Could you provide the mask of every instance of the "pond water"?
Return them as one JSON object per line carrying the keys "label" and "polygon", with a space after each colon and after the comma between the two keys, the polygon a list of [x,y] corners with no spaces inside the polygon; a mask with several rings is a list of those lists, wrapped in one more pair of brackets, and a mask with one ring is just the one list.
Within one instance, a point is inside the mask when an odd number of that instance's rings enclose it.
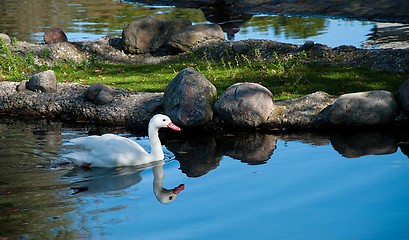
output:
{"label": "pond water", "polygon": [[12,0],[2,0],[0,11],[0,31],[20,40],[39,43],[43,42],[44,32],[55,27],[59,27],[65,31],[70,41],[93,40],[108,35],[121,36],[122,30],[129,22],[149,14],[162,18],[185,18],[191,20],[194,24],[214,22],[220,24],[225,32],[226,39],[233,40],[256,39],[268,39],[287,43],[302,44],[308,40],[334,47],[341,45],[352,45],[358,47],[377,47],[373,45],[368,45],[364,43],[376,33],[376,22],[312,17],[265,15],[256,15],[241,13],[226,13],[226,11],[210,12],[202,11],[198,9],[148,5],[133,1],[97,0],[82,1],[78,0],[40,0],[36,1],[24,0],[20,1]]}
{"label": "pond water", "polygon": [[[396,239],[409,239],[409,164],[407,139],[390,132],[358,132],[346,135],[339,133],[324,134],[304,133],[295,134],[244,132],[212,136],[202,133],[181,132],[177,133],[162,131],[161,136],[166,157],[164,164],[158,164],[141,168],[96,169],[86,170],[60,166],[56,169],[57,164],[67,161],[63,155],[76,149],[66,143],[69,139],[94,133],[113,132],[127,137],[146,146],[146,138],[143,133],[121,129],[111,129],[94,126],[67,126],[59,122],[41,121],[34,123],[3,120],[0,126],[2,134],[0,138],[0,238],[11,239]],[[168,199],[166,193],[183,183],[184,189],[176,198]]]}

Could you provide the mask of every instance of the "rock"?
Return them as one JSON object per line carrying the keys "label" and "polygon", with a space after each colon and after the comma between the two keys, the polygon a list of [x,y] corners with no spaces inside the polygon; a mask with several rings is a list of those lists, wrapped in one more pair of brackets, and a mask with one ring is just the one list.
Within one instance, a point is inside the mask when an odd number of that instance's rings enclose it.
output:
{"label": "rock", "polygon": [[102,105],[110,103],[113,101],[113,92],[114,92],[112,88],[104,84],[100,83],[96,83],[92,85],[85,91],[85,98],[93,102],[98,105]]}
{"label": "rock", "polygon": [[298,98],[290,99],[278,100],[274,102],[275,107],[267,121],[268,122],[261,127],[269,129],[276,128],[295,128],[299,129],[320,128],[326,125],[328,117],[326,115],[326,109],[334,103],[337,98],[322,91],[318,91]]}
{"label": "rock", "polygon": [[266,122],[267,119],[274,108],[273,97],[271,92],[266,88],[258,84],[246,82],[247,83],[238,83],[231,86],[226,90],[216,102],[214,107],[216,111],[222,119],[236,126],[249,127],[256,127]]}
{"label": "rock", "polygon": [[197,24],[180,30],[170,36],[168,43],[170,46],[182,52],[186,52],[194,46],[203,42],[210,40],[220,41],[224,40],[224,33],[221,27],[217,24]]}
{"label": "rock", "polygon": [[1,33],[0,34],[0,39],[1,39],[7,44],[5,45],[9,45],[11,44],[11,40],[9,36],[7,34]]}
{"label": "rock", "polygon": [[232,47],[235,53],[240,54],[244,54],[248,52],[249,50],[249,48],[245,42],[241,41],[235,41],[237,42],[233,42]]}
{"label": "rock", "polygon": [[396,98],[403,112],[408,116],[409,116],[409,80],[407,80],[399,86],[398,91],[396,95]]}
{"label": "rock", "polygon": [[308,40],[300,47],[300,51],[307,51],[311,49],[314,45],[315,44],[314,41]]}
{"label": "rock", "polygon": [[30,78],[26,85],[27,89],[32,91],[51,92],[56,92],[57,90],[57,83],[55,74],[53,70],[48,70],[36,74]]}
{"label": "rock", "polygon": [[192,23],[190,20],[182,19],[170,19],[168,20],[156,18],[152,16],[146,16],[130,23],[124,28],[122,33],[123,45],[123,49],[129,53],[140,54],[145,53],[154,52],[164,45],[168,41],[170,36],[177,31],[188,27],[192,25]]}
{"label": "rock", "polygon": [[164,109],[165,113],[172,119],[176,125],[187,126],[196,126],[203,125],[211,121],[213,117],[213,111],[212,107],[217,95],[217,91],[213,84],[208,81],[203,75],[191,67],[189,67],[182,70],[168,85],[165,90],[163,99]]}
{"label": "rock", "polygon": [[328,120],[330,124],[339,125],[351,125],[360,126],[369,125],[367,126],[391,123],[398,114],[398,105],[394,98],[393,94],[389,92],[381,90],[374,91],[354,93],[341,95],[330,108],[328,114]]}
{"label": "rock", "polygon": [[68,41],[68,39],[65,33],[59,28],[54,28],[49,30],[44,33],[44,42],[47,44],[57,43],[66,42]]}

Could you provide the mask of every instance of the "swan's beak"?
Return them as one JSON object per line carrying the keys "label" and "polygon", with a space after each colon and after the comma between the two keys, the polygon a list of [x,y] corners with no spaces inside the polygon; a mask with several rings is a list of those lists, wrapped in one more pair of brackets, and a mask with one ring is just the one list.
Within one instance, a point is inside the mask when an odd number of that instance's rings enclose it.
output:
{"label": "swan's beak", "polygon": [[167,126],[167,127],[172,129],[173,130],[177,131],[181,131],[181,129],[173,123],[171,121]]}
{"label": "swan's beak", "polygon": [[178,194],[185,189],[184,184],[180,184],[179,186],[173,189],[173,193],[176,194]]}

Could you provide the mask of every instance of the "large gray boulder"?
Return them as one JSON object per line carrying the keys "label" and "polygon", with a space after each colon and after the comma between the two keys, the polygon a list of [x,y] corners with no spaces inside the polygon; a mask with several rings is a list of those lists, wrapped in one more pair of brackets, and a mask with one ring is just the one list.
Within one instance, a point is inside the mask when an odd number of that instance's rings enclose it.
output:
{"label": "large gray boulder", "polygon": [[189,67],[182,70],[168,85],[165,90],[163,99],[164,111],[172,120],[176,125],[187,126],[196,126],[203,125],[211,121],[213,117],[213,111],[212,107],[217,95],[217,91],[213,84],[206,79],[203,75],[191,67]]}
{"label": "large gray boulder", "polygon": [[139,54],[154,52],[167,43],[171,35],[176,32],[192,25],[192,21],[185,19],[168,19],[168,20],[156,18],[152,16],[146,16],[130,23],[124,28],[122,34],[123,46],[124,50],[130,53]]}
{"label": "large gray boulder", "polygon": [[403,112],[408,116],[409,116],[409,80],[407,80],[399,86],[396,98]]}
{"label": "large gray boulder", "polygon": [[224,40],[224,33],[221,27],[217,24],[197,24],[178,31],[171,36],[168,42],[169,45],[178,50],[182,52],[186,52],[187,51],[196,45],[209,40],[216,41],[220,41]]}
{"label": "large gray boulder", "polygon": [[227,121],[227,122],[237,126],[248,127],[256,127],[261,124],[265,123],[274,108],[273,97],[272,93],[266,88],[258,84],[246,82],[244,83],[238,83],[231,86],[226,90],[216,102],[214,106],[215,110],[223,120]]}
{"label": "large gray boulder", "polygon": [[48,92],[49,93],[58,91],[57,90],[57,83],[55,74],[53,70],[48,70],[36,74],[32,76],[26,84],[26,88],[29,90],[34,91]]}
{"label": "large gray boulder", "polygon": [[398,114],[398,105],[394,98],[393,94],[387,91],[381,90],[375,90],[377,91],[362,92],[346,94],[340,96],[334,103],[329,110],[328,115],[328,120],[330,124],[339,125],[345,125],[366,126],[386,124],[392,122]]}

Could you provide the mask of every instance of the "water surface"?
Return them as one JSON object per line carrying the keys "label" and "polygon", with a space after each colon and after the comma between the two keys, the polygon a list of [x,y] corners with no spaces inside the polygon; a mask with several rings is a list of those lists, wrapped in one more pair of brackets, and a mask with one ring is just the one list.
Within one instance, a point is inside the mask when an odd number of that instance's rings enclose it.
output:
{"label": "water surface", "polygon": [[[69,139],[94,133],[113,132],[130,138],[146,146],[147,140],[144,134],[122,129],[81,126],[70,127],[57,122],[46,121],[34,123],[1,122],[0,155],[0,237],[23,239],[263,239],[409,239],[409,164],[406,145],[400,135],[384,133],[362,132],[354,135],[334,134],[262,134],[254,132],[240,132],[214,136],[202,133],[189,134],[182,131],[178,136],[170,132],[160,132],[166,156],[165,163],[142,167],[85,170],[72,168],[68,166],[52,169],[58,163],[66,161],[64,154],[76,149],[66,143]],[[185,188],[179,195],[168,203],[158,197],[158,182],[161,172],[165,175],[159,185],[168,190],[184,184]],[[77,191],[82,187],[88,187],[88,191]]]}
{"label": "water surface", "polygon": [[333,47],[341,45],[352,45],[358,47],[362,47],[364,43],[374,31],[375,22],[325,18],[276,15],[256,15],[244,13],[227,13],[223,11],[209,12],[191,8],[177,8],[170,6],[162,6],[148,5],[132,1],[126,1],[104,0],[100,1],[92,0],[88,1],[70,0],[44,0],[34,1],[24,0],[20,1],[12,0],[2,0],[0,11],[0,31],[20,40],[39,43],[43,42],[44,32],[52,28],[59,27],[65,31],[70,41],[94,40],[107,35],[121,36],[122,30],[128,23],[146,15],[151,15],[161,18],[185,18],[191,20],[194,24],[211,22],[220,24],[224,31],[228,40],[261,39],[266,39],[295,44],[303,44],[306,40],[310,40]]}

